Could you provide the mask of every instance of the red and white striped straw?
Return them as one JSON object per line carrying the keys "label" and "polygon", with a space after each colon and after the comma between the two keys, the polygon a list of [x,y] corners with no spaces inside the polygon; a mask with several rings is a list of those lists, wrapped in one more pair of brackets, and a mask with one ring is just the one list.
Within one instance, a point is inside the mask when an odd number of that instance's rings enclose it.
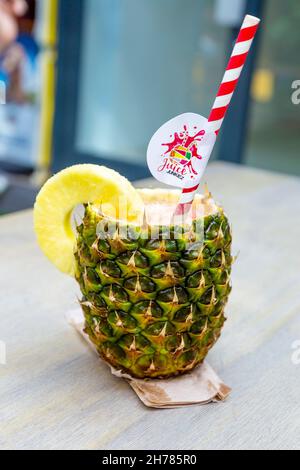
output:
{"label": "red and white striped straw", "polygon": [[[238,82],[240,76],[246,61],[251,46],[261,20],[251,15],[246,15],[242,25],[220,86],[214,103],[208,119],[207,131],[214,131],[218,135]],[[182,190],[181,198],[176,210],[176,215],[184,214],[189,211],[194,198],[200,184],[200,182],[196,185]],[[205,163],[205,167],[208,161],[208,159]]]}

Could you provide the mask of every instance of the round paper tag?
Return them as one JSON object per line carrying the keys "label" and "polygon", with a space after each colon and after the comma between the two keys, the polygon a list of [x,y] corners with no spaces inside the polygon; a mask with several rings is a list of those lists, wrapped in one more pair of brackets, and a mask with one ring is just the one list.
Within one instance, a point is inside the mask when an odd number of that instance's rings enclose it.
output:
{"label": "round paper tag", "polygon": [[182,188],[187,188],[192,187],[198,184],[205,169],[217,137],[214,132],[208,132],[207,119],[200,115],[192,113],[185,113],[174,118],[163,125],[153,136],[150,141],[147,152],[147,160],[148,166],[153,176],[159,181],[172,186]]}

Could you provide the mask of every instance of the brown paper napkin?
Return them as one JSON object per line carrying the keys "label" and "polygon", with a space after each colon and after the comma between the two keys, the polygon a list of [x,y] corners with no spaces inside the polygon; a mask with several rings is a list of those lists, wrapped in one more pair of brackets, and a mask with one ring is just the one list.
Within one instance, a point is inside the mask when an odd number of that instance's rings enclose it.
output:
{"label": "brown paper napkin", "polygon": [[[123,379],[127,380],[130,385],[140,399],[146,406],[154,408],[175,408],[198,404],[204,405],[213,402],[223,401],[229,396],[231,389],[226,385],[222,381],[208,363],[206,361],[189,373],[175,378],[143,380],[134,378],[110,366],[112,374]],[[83,330],[84,324],[84,319],[80,308],[67,312],[66,317],[68,321],[84,338],[96,353],[95,347]]]}

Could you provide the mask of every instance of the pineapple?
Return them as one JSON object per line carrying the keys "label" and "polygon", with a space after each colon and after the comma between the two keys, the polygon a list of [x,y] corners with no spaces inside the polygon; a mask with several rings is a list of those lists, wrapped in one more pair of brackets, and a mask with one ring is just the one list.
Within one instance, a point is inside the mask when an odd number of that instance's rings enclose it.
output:
{"label": "pineapple", "polygon": [[[69,187],[58,173],[56,184],[47,183],[43,193],[38,198],[36,208],[36,228],[41,246],[48,256],[61,270],[75,275],[83,295],[81,304],[85,319],[85,331],[103,359],[111,365],[137,378],[159,378],[175,376],[191,370],[203,361],[209,350],[219,338],[225,319],[224,310],[230,292],[231,252],[231,233],[228,221],[222,209],[214,203],[210,194],[196,197],[193,207],[194,218],[189,222],[167,221],[168,215],[166,208],[173,210],[179,198],[179,192],[162,190],[134,190],[124,178],[114,175],[116,185],[112,186],[110,196],[101,194],[105,178],[111,171],[90,167],[81,180],[79,167],[75,170],[76,180]],[[60,226],[78,201],[86,203],[83,220],[76,230],[76,240]],[[127,198],[135,213],[125,220],[111,215],[107,202],[117,203],[116,195]],[[159,224],[154,220],[159,208],[163,210],[165,222]],[[97,177],[102,181],[97,192]],[[91,178],[91,187],[89,196],[89,178]],[[64,239],[68,236],[68,246]]]}
{"label": "pineapple", "polygon": [[137,220],[143,210],[143,202],[128,180],[116,172],[103,166],[87,164],[73,166],[61,171],[48,180],[42,188],[37,197],[34,209],[34,226],[40,248],[57,268],[67,274],[74,275],[74,247],[76,240],[71,224],[73,210],[79,205],[87,202],[102,204],[106,214],[118,216],[118,210],[119,200],[124,199],[128,206],[127,212],[132,220]]}
{"label": "pineapple", "polygon": [[[101,357],[113,366],[119,368],[137,378],[157,378],[173,376],[189,371],[203,360],[220,335],[225,320],[224,310],[231,288],[229,279],[232,260],[230,227],[222,209],[214,205],[210,199],[198,197],[198,203],[204,210],[204,215],[182,230],[180,226],[161,226],[156,230],[144,221],[142,226],[130,225],[125,227],[104,216],[99,211],[97,206],[86,205],[83,223],[77,228],[76,277],[84,297],[81,303],[86,323],[85,330],[96,347]],[[164,201],[167,193],[160,190],[139,192],[147,206],[149,200]],[[156,238],[152,237],[154,231]]]}

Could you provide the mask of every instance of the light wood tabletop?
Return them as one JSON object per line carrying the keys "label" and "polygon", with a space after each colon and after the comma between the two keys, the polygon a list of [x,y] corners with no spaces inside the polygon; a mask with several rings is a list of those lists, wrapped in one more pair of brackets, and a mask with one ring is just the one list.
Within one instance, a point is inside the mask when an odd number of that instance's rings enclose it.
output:
{"label": "light wood tabletop", "polygon": [[211,163],[205,175],[213,195],[224,206],[233,226],[234,250],[238,255],[233,271],[233,289],[227,309],[228,319],[221,338],[208,356],[208,360],[225,382],[233,388],[230,398],[224,403],[169,410],[155,410],[146,408],[123,379],[113,377],[106,365],[101,362],[66,322],[64,314],[76,305],[78,290],[74,280],[58,272],[44,257],[36,245],[32,227],[32,211],[27,211],[0,218],[0,341],[2,352],[6,344],[6,365],[0,364],[0,448],[5,449],[225,449],[300,449],[300,211],[300,179],[224,163]]}

